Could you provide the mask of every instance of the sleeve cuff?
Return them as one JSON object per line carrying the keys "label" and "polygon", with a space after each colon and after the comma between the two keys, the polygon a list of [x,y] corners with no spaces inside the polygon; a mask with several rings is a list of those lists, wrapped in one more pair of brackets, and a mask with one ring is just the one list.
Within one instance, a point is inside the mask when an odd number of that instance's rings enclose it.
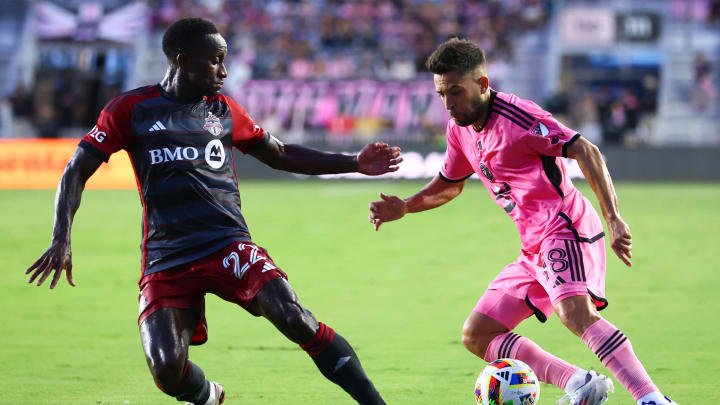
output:
{"label": "sleeve cuff", "polygon": [[467,179],[475,173],[473,172],[462,178],[458,179],[450,179],[445,176],[444,176],[442,172],[439,172],[439,177],[440,175],[441,179],[447,182],[451,182],[456,183],[454,182],[459,182],[463,181]]}
{"label": "sleeve cuff", "polygon": [[89,153],[99,159],[107,163],[109,159],[109,155],[104,152],[100,150],[89,142],[85,140],[81,140],[78,146],[82,148]]}
{"label": "sleeve cuff", "polygon": [[581,135],[578,133],[577,133],[567,142],[563,144],[562,149],[562,157],[567,158],[567,148],[573,144]]}
{"label": "sleeve cuff", "polygon": [[248,152],[254,149],[260,148],[264,147],[268,145],[272,136],[269,132],[265,131],[265,136],[256,142],[251,145],[246,147],[245,150]]}

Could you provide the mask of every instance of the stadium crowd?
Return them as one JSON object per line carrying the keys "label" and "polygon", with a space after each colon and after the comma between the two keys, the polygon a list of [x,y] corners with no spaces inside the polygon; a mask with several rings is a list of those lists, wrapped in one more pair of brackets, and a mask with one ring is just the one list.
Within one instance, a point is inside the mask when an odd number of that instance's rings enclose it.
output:
{"label": "stadium crowd", "polygon": [[456,35],[476,41],[487,53],[490,62],[511,59],[513,54],[511,39],[519,32],[543,25],[547,20],[552,2],[548,0],[514,0],[504,1],[464,0],[450,2],[415,0],[307,0],[285,1],[231,0],[149,0],[153,11],[152,28],[160,32],[179,17],[202,16],[215,22],[236,51],[234,63],[247,65],[253,78],[331,79],[367,77],[385,80],[407,80],[426,72],[423,62],[440,41]]}
{"label": "stadium crowd", "polygon": [[[459,0],[455,1],[423,0],[146,0],[150,10],[149,25],[155,39],[175,20],[186,17],[203,17],[215,22],[232,48],[226,63],[235,80],[242,81],[249,79],[336,80],[365,78],[386,81],[426,80],[430,77],[424,66],[425,59],[439,42],[453,36],[467,38],[479,44],[486,52],[494,87],[503,90],[502,81],[511,80],[514,55],[513,39],[525,32],[547,30],[556,2],[548,0]],[[31,123],[35,133],[43,137],[63,136],[77,128],[91,125],[103,103],[126,87],[123,83],[132,64],[132,55],[115,56],[116,72],[112,75],[69,64],[54,66],[42,54],[36,80],[30,89],[19,83],[9,101],[14,115]],[[547,107],[597,143],[621,143],[633,138],[646,117],[657,112],[658,77],[649,77],[641,86],[622,88],[607,88],[581,92],[564,90],[546,100]],[[669,11],[679,20],[720,25],[720,0],[670,0]],[[698,53],[692,102],[698,112],[711,109],[717,96],[716,84],[717,69],[702,55]],[[78,5],[74,0],[56,0],[56,4],[71,10]],[[105,65],[95,64],[107,70],[111,55],[98,56]],[[71,61],[85,61],[82,55],[65,55]],[[565,3],[591,4],[604,2],[570,0]],[[114,0],[108,0],[107,9],[124,4]],[[68,46],[68,52],[79,52],[77,47]]]}

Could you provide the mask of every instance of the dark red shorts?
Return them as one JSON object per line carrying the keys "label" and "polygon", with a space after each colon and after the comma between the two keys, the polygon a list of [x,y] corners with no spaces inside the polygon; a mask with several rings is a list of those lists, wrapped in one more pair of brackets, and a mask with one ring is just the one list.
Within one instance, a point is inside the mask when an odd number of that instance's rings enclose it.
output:
{"label": "dark red shorts", "polygon": [[248,308],[256,294],[267,282],[278,277],[287,279],[287,275],[274,264],[267,251],[251,242],[234,242],[219,251],[195,261],[145,276],[140,282],[139,311],[139,326],[149,315],[162,308],[171,307],[197,310],[201,315],[191,343],[196,345],[204,343],[207,339],[207,323],[205,317],[205,304],[204,297],[206,293],[212,293],[227,301],[235,303],[252,313]]}

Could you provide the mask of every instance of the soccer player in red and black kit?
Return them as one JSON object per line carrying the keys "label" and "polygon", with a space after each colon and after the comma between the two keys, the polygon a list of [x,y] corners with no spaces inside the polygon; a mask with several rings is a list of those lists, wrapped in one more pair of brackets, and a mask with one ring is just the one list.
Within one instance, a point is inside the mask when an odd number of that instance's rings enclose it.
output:
{"label": "soccer player in red and black kit", "polygon": [[188,359],[188,344],[204,344],[208,338],[204,313],[204,294],[211,293],[239,305],[255,316],[264,316],[290,340],[300,345],[311,357],[324,376],[344,389],[360,404],[372,405],[385,403],[363,370],[355,352],[343,337],[322,323],[300,304],[284,272],[277,268],[265,249],[253,243],[240,209],[241,205],[232,153],[233,146],[276,169],[307,174],[358,172],[368,175],[378,175],[396,170],[402,159],[399,148],[378,142],[365,146],[357,156],[321,152],[300,146],[283,143],[260,128],[235,101],[219,93],[227,74],[224,62],[227,52],[226,42],[212,23],[201,19],[193,18],[178,21],[168,28],[161,44],[170,64],[161,83],[129,91],[110,101],[101,112],[96,125],[82,140],[66,168],[58,186],[55,203],[55,221],[51,245],[26,272],[39,286],[52,274],[51,289],[56,286],[64,269],[69,284],[73,286],[70,235],[73,217],[79,206],[85,182],[112,153],[125,148],[133,165],[143,209],[142,262],[139,327],[146,359],[157,386],[165,393],[189,404],[212,405],[223,403],[226,394],[220,384],[206,380],[202,370]]}

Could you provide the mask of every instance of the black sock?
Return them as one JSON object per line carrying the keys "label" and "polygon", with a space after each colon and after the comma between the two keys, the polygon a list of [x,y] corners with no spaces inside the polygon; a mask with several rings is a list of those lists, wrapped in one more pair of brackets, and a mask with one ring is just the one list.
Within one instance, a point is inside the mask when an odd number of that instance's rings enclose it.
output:
{"label": "black sock", "polygon": [[186,367],[183,386],[177,395],[175,395],[178,401],[184,401],[199,405],[203,405],[208,399],[210,395],[210,383],[205,378],[203,371],[196,365],[188,360]]}
{"label": "black sock", "polygon": [[355,352],[344,338],[322,323],[319,323],[320,327],[315,337],[301,347],[309,354],[322,374],[328,379],[341,387],[362,405],[386,405],[376,389],[365,373]]}

